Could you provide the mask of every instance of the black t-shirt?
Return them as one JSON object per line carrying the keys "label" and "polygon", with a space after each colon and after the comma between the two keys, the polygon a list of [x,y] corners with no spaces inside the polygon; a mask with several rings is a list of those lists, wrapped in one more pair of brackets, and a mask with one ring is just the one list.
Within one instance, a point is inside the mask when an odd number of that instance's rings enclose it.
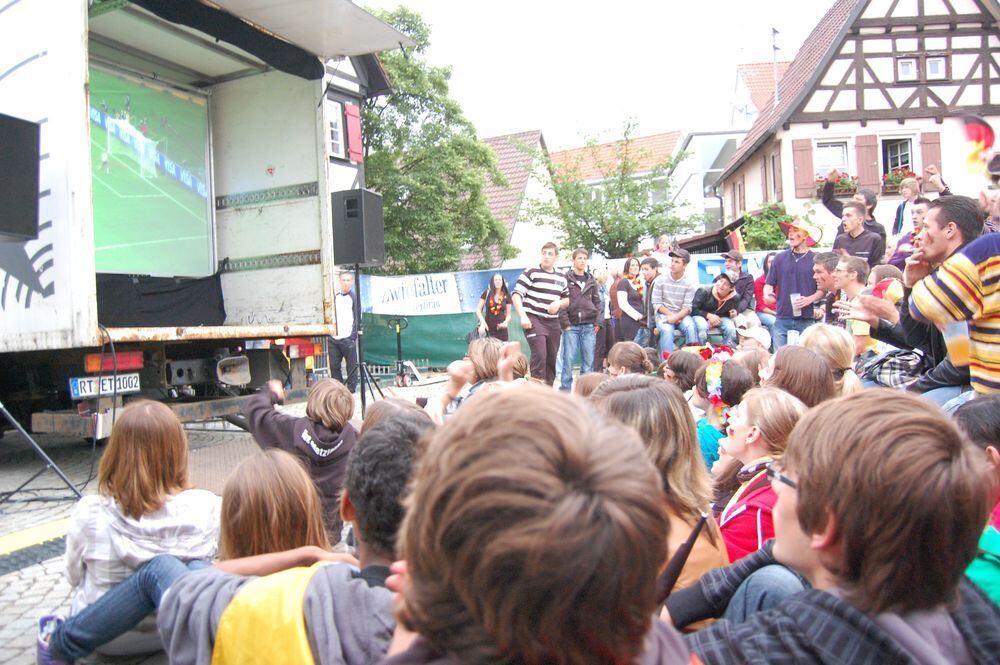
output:
{"label": "black t-shirt", "polygon": [[847,233],[840,233],[835,240],[833,247],[834,251],[843,250],[849,255],[865,259],[871,268],[881,263],[885,252],[885,240],[874,232],[865,230],[855,238]]}
{"label": "black t-shirt", "polygon": [[502,301],[498,304],[491,299],[490,294],[490,290],[488,287],[481,295],[481,300],[485,301],[483,309],[483,314],[484,318],[488,324],[493,324],[501,322],[506,319],[506,307],[511,304],[509,297],[501,291],[500,294]]}

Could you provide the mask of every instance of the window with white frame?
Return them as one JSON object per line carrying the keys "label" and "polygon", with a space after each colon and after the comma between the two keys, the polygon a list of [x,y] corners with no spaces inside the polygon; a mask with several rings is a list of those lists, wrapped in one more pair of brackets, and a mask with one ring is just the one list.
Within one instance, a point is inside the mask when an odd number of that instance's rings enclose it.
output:
{"label": "window with white frame", "polygon": [[896,61],[896,81],[916,81],[919,77],[917,57],[907,57],[905,58],[898,58]]}
{"label": "window with white frame", "polygon": [[817,141],[814,152],[814,162],[817,176],[825,178],[834,168],[845,174],[849,173],[848,164],[848,150],[846,141]]}
{"label": "window with white frame", "polygon": [[327,99],[325,106],[328,125],[330,152],[330,157],[341,159],[346,159],[346,151],[344,131],[343,108],[342,103]]}
{"label": "window with white frame", "polygon": [[882,148],[882,174],[886,175],[897,169],[913,170],[912,151],[912,140],[909,138],[894,138],[881,140]]}
{"label": "window with white frame", "polygon": [[600,204],[603,200],[604,195],[603,188],[599,186],[591,186],[590,196],[591,200],[596,202]]}
{"label": "window with white frame", "polygon": [[947,79],[947,60],[945,56],[931,56],[926,58],[926,80],[942,80]]}

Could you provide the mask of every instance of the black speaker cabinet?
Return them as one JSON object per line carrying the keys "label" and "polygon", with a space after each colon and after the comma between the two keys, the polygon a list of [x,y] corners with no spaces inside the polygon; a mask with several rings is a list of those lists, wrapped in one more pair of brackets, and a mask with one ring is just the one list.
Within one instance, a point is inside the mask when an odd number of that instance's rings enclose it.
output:
{"label": "black speaker cabinet", "polygon": [[0,179],[0,242],[18,242],[38,238],[40,125],[32,122],[0,114],[0,155],[3,165],[3,175]]}
{"label": "black speaker cabinet", "polygon": [[383,205],[382,196],[363,189],[338,191],[332,194],[332,211],[334,234],[334,263],[339,266],[356,265],[363,267],[374,267],[383,265],[385,257],[384,238]]}

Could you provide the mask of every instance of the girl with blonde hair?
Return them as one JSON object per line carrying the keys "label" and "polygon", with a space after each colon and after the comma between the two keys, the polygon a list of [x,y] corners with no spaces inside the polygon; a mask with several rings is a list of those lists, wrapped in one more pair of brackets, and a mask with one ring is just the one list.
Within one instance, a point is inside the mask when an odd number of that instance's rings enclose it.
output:
{"label": "girl with blonde hair", "polygon": [[[712,485],[699,448],[694,421],[684,396],[677,387],[665,381],[650,376],[630,375],[606,381],[596,388],[589,400],[610,416],[635,429],[645,445],[647,454],[661,476],[666,496],[665,510],[670,520],[670,531],[668,539],[668,559],[685,542],[703,515],[709,512],[712,493]],[[697,581],[703,573],[729,563],[716,522],[709,519],[697,540],[682,570],[674,589],[689,586]]]}
{"label": "girl with blonde hair", "polygon": [[730,409],[727,428],[727,436],[722,442],[723,452],[735,461],[734,470],[738,486],[718,516],[719,523],[730,561],[734,561],[758,550],[766,540],[774,537],[772,511],[777,498],[767,475],[767,466],[783,454],[789,435],[807,409],[799,399],[777,388],[756,388],[747,392],[739,404]]}
{"label": "girl with blonde hair", "polygon": [[854,356],[854,342],[852,337],[845,329],[827,324],[817,324],[810,327],[801,335],[799,345],[812,351],[822,358],[829,367],[834,380],[835,396],[841,396],[861,391],[863,387],[860,379],[852,368]]}

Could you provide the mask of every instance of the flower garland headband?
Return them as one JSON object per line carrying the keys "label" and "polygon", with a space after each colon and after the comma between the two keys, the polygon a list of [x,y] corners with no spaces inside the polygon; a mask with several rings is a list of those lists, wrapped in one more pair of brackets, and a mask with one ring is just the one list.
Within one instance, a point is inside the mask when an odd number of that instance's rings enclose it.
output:
{"label": "flower garland headband", "polygon": [[721,396],[722,390],[722,372],[724,363],[732,358],[733,353],[730,347],[723,345],[714,347],[710,346],[702,350],[701,354],[708,360],[705,376],[709,402],[715,409],[724,427],[728,424],[728,418],[731,405],[726,404]]}

